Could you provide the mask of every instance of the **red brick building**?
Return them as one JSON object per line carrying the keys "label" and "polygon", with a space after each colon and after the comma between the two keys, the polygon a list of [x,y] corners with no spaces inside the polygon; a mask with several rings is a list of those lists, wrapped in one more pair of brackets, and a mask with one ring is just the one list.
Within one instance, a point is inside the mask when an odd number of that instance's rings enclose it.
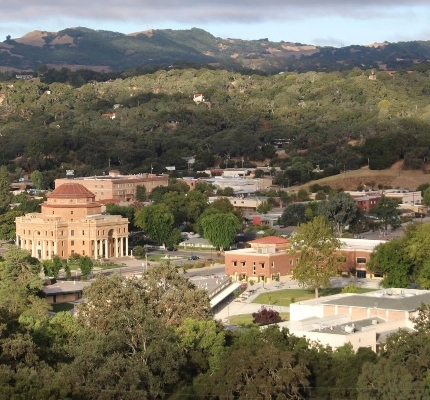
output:
{"label": "red brick building", "polygon": [[355,198],[354,199],[358,209],[363,212],[366,212],[376,207],[376,206],[379,202],[381,198],[381,196],[377,195],[372,196],[371,195],[367,196],[363,196]]}
{"label": "red brick building", "polygon": [[[283,281],[291,279],[292,271],[298,261],[297,256],[288,252],[289,243],[288,239],[281,238],[273,236],[270,236],[249,242],[250,248],[227,251],[225,253],[225,269],[226,275],[232,276],[237,281],[253,279],[258,282],[263,281]],[[374,248],[383,241],[375,240],[353,239],[341,239],[341,247],[340,251],[345,257],[345,261],[341,267],[342,272],[348,273],[355,268],[358,278],[378,278],[378,276],[373,276],[366,268],[367,263]]]}

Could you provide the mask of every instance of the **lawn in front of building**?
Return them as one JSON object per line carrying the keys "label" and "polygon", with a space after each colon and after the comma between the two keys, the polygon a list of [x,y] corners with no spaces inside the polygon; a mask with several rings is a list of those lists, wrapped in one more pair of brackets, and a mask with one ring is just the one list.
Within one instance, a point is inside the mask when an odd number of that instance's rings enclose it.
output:
{"label": "lawn in front of building", "polygon": [[[228,318],[228,322],[232,325],[241,326],[245,326],[254,325],[253,323],[253,319],[252,314],[240,314],[238,315],[232,316]],[[284,312],[279,313],[279,314],[282,319],[282,321],[289,321],[290,314],[286,312]],[[255,326],[259,326],[256,323]]]}
{"label": "lawn in front of building", "polygon": [[56,313],[59,312],[64,311],[68,311],[74,308],[74,305],[70,303],[53,303],[55,304],[51,304],[52,307],[52,311]]}
{"label": "lawn in front of building", "polygon": [[[272,291],[268,291],[257,296],[252,302],[253,303],[263,304],[268,305],[287,306],[288,307],[291,303],[298,302],[315,298],[315,292],[305,289],[284,289],[282,290]],[[324,289],[319,289],[319,297],[327,296],[341,293],[342,288],[328,288]],[[364,293],[374,291],[374,289],[357,288],[357,293]]]}

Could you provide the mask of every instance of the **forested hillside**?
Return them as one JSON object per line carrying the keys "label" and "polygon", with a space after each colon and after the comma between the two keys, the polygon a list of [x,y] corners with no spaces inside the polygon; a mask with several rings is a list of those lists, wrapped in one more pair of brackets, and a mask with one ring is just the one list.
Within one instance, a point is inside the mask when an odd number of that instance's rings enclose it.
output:
{"label": "forested hillside", "polygon": [[[82,84],[44,83],[37,79],[0,82],[0,163],[8,166],[11,173],[18,167],[28,171],[43,170],[49,181],[66,168],[74,169],[81,175],[98,173],[114,167],[126,172],[164,171],[165,167],[175,165],[177,169],[187,169],[186,161],[181,157],[196,156],[195,171],[216,165],[232,166],[243,157],[245,166],[259,161],[282,167],[287,172],[279,179],[280,184],[309,181],[317,164],[325,171],[320,176],[369,164],[371,169],[383,169],[400,159],[404,160],[404,168],[424,168],[429,152],[430,107],[429,102],[430,87],[429,72],[397,73],[393,76],[377,71],[375,80],[368,79],[372,71],[356,70],[340,73],[287,73],[270,76],[248,75],[223,70],[195,69],[178,70],[170,69],[140,76],[123,77],[115,80]],[[205,101],[197,104],[193,99],[195,93],[203,94]],[[274,139],[284,139],[280,149],[274,146]]]}
{"label": "forested hillside", "polygon": [[155,66],[167,66],[177,63],[192,63],[208,66],[219,66],[225,69],[249,69],[270,73],[284,71],[331,71],[348,70],[354,67],[387,70],[408,69],[417,64],[424,63],[430,59],[430,41],[421,41],[390,43],[386,42],[373,44],[366,46],[355,45],[338,48],[317,46],[310,44],[293,43],[288,41],[274,42],[264,37],[258,40],[243,40],[239,38],[218,38],[202,29],[194,28],[189,30],[153,29],[129,34],[91,29],[83,27],[76,27],[62,30],[58,32],[36,31],[30,32],[20,38],[12,38],[9,34],[4,42],[0,43],[0,69],[30,70],[35,71],[41,65],[48,65],[52,68],[73,67],[79,66],[104,72]]}

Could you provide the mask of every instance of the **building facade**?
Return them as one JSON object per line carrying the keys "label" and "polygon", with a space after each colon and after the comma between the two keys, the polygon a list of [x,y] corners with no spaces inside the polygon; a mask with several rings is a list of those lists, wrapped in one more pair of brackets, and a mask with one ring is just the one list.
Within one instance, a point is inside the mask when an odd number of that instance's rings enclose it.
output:
{"label": "building facade", "polygon": [[111,170],[108,175],[88,177],[72,178],[63,178],[55,180],[55,188],[66,183],[74,182],[82,185],[94,194],[96,201],[104,201],[108,200],[123,201],[136,201],[137,186],[145,186],[147,194],[150,194],[153,189],[159,186],[167,186],[169,182],[169,175],[142,174],[136,175],[121,175],[117,170]]}
{"label": "building facade", "polygon": [[[233,277],[233,280],[239,281],[252,279],[258,282],[263,281],[267,282],[276,281],[283,281],[291,279],[292,271],[297,264],[298,260],[297,255],[293,254],[288,251],[289,243],[288,239],[271,236],[247,242],[252,247],[248,248],[228,251],[225,252],[225,269],[226,275]],[[367,269],[367,264],[370,259],[370,255],[376,246],[385,241],[375,240],[353,239],[340,239],[341,245],[339,252],[343,257],[343,261],[339,268],[343,274],[356,273],[357,278],[382,278],[377,274],[375,274]]]}
{"label": "building facade", "polygon": [[128,255],[128,219],[114,215],[103,215],[101,211],[102,205],[95,201],[95,195],[82,185],[70,181],[60,186],[47,195],[47,201],[42,204],[40,213],[30,213],[16,219],[16,244],[22,248],[30,251],[32,256],[41,260],[52,259],[55,255],[61,258],[67,258],[75,254],[83,256],[88,256],[95,259],[117,257]]}

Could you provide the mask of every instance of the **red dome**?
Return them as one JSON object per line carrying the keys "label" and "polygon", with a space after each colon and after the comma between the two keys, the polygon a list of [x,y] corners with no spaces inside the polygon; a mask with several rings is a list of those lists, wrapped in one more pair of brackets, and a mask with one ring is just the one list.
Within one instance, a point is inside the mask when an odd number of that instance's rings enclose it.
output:
{"label": "red dome", "polygon": [[94,194],[82,185],[77,183],[66,183],[61,185],[47,195],[47,198],[94,198],[95,196]]}

